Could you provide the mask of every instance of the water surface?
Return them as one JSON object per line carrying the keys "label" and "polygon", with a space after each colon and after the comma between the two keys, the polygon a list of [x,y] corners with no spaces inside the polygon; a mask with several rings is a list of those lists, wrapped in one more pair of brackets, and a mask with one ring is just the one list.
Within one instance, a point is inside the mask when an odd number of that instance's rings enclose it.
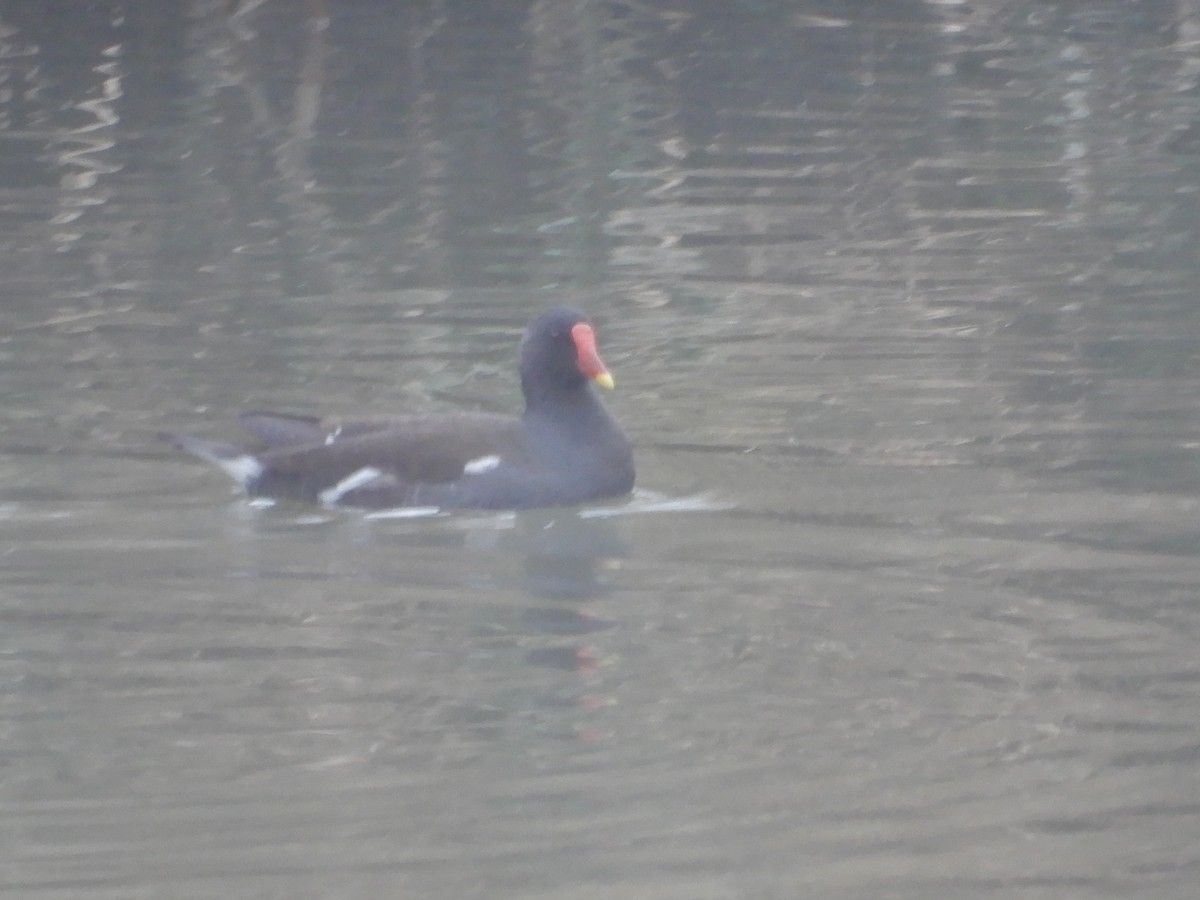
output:
{"label": "water surface", "polygon": [[[3,13],[0,141],[0,352],[8,398],[0,415],[0,791],[5,838],[0,890],[18,897],[534,897],[775,898],[1192,897],[1199,874],[1200,782],[1197,304],[1197,17],[1185,3],[821,3],[557,4],[194,4],[185,9],[94,5],[69,18],[32,3]],[[389,517],[246,503],[223,478],[153,440],[164,427],[232,437],[239,409],[309,412],[516,408],[515,344],[528,318],[559,301],[588,309],[619,388],[607,399],[637,445],[640,487],[630,501],[580,510]]]}

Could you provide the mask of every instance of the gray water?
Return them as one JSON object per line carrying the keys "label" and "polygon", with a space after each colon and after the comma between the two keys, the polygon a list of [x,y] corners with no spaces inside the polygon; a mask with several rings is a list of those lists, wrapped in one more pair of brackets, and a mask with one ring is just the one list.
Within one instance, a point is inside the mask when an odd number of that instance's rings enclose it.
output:
{"label": "gray water", "polygon": [[[1192,898],[1200,877],[1200,429],[1198,208],[1200,204],[1200,6],[1192,2],[379,3],[12,4],[0,13],[0,368],[0,894],[25,897],[934,898]],[[607,399],[638,447],[639,488],[629,501],[576,510],[399,518],[245,502],[222,477],[153,440],[161,428],[231,436],[239,409],[311,412],[516,408],[515,343],[530,316],[564,300],[589,310],[619,388]]]}

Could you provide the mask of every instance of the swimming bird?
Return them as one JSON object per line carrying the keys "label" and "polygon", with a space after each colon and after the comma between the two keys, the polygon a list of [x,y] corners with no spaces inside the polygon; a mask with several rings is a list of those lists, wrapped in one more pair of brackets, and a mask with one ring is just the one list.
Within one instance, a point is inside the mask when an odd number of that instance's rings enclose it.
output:
{"label": "swimming bird", "polygon": [[629,493],[636,479],[631,444],[593,387],[613,388],[613,378],[598,355],[594,327],[576,310],[558,306],[537,317],[526,330],[519,349],[519,373],[525,408],[519,417],[467,411],[368,418],[324,418],[269,412],[246,412],[237,421],[262,444],[257,449],[170,432],[159,433],[161,440],[219,467],[251,496],[298,500],[330,506],[380,509],[406,507],[513,509],[570,505]]}

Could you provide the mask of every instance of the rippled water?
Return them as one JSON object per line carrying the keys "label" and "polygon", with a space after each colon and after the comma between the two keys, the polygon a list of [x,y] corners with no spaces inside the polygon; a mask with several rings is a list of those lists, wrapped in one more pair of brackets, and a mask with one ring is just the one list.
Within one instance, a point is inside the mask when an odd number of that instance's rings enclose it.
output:
{"label": "rippled water", "polygon": [[[1191,898],[1200,870],[1200,666],[1196,204],[1197,14],[1184,3],[1113,3],[665,4],[402,5],[320,4],[197,4],[188,11],[93,6],[69,21],[34,3],[3,14],[0,139],[0,360],[8,389],[0,420],[0,817],[5,835],[0,891],[34,897],[1056,897]],[[531,513],[386,516],[246,503],[222,477],[154,441],[162,427],[231,436],[236,411],[515,407],[514,343],[531,314],[561,299],[589,309],[619,388],[607,399],[637,445],[640,487],[627,502]]]}

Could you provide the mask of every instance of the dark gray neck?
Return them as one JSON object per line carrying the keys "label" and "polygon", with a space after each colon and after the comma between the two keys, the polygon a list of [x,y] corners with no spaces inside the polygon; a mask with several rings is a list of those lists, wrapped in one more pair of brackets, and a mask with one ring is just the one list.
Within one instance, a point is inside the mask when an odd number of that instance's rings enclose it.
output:
{"label": "dark gray neck", "polygon": [[532,424],[537,423],[553,424],[555,428],[571,433],[601,433],[615,427],[615,423],[589,384],[584,383],[567,390],[543,390],[539,393],[526,395],[525,421]]}
{"label": "dark gray neck", "polygon": [[555,410],[569,411],[586,410],[600,405],[591,386],[585,380],[566,386],[538,383],[522,379],[522,388],[526,405],[526,414],[534,413],[554,415]]}

